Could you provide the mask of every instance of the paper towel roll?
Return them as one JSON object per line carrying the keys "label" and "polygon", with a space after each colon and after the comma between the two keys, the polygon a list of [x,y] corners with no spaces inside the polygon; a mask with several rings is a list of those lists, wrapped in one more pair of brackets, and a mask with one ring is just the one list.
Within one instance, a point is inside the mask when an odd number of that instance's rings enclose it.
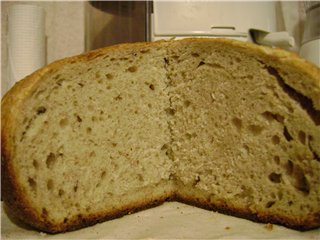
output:
{"label": "paper towel roll", "polygon": [[45,32],[45,13],[43,8],[34,5],[20,4],[10,6],[8,14],[8,34],[7,38],[8,54],[8,84],[10,88],[17,81],[18,81],[46,64],[46,55]]}

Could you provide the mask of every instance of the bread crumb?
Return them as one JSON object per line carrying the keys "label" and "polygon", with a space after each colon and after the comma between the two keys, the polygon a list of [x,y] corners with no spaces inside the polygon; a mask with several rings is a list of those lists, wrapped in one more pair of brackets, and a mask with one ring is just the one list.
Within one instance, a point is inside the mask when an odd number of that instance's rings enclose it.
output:
{"label": "bread crumb", "polygon": [[267,230],[272,231],[273,227],[273,224],[269,223],[265,225],[265,227]]}
{"label": "bread crumb", "polygon": [[43,237],[47,236],[47,233],[43,232],[39,232],[40,236]]}

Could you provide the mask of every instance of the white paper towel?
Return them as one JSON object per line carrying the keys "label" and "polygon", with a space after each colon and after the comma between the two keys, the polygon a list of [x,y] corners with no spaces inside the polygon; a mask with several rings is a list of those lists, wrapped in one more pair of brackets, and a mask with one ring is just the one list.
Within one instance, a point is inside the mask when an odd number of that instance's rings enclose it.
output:
{"label": "white paper towel", "polygon": [[9,8],[8,17],[8,34],[7,38],[8,54],[8,87],[13,86],[15,82],[20,80],[46,64],[46,55],[45,32],[45,14],[44,9],[38,6],[25,4],[15,4]]}

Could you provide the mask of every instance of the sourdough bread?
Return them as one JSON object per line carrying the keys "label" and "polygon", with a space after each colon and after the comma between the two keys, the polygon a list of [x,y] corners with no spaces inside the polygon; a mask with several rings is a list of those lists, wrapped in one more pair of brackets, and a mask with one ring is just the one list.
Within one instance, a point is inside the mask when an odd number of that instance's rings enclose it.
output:
{"label": "sourdough bread", "polygon": [[164,41],[152,43],[125,44],[97,50],[53,63],[17,83],[2,99],[2,196],[11,213],[24,222],[40,230],[53,233],[76,229],[155,205],[167,200],[174,200],[262,222],[271,222],[302,230],[317,228],[320,224],[320,69],[285,51],[225,39],[187,39],[179,41]]}

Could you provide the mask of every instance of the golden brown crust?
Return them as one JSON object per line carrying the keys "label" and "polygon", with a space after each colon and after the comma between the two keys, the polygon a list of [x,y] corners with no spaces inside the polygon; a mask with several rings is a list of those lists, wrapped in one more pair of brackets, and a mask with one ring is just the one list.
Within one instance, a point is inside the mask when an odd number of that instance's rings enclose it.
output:
{"label": "golden brown crust", "polygon": [[[148,46],[160,47],[171,42],[162,42],[148,43],[123,44],[97,50],[77,56],[64,59],[53,63],[39,70],[17,83],[4,97],[1,104],[2,109],[1,120],[1,142],[2,158],[1,162],[2,172],[2,195],[5,202],[12,211],[12,214],[33,226],[43,231],[52,233],[77,229],[110,219],[125,215],[125,214],[160,204],[170,197],[174,200],[184,202],[204,208],[212,210],[217,210],[221,212],[254,220],[254,221],[278,223],[295,229],[304,230],[316,228],[320,226],[320,213],[303,222],[282,216],[253,213],[246,209],[238,209],[226,204],[228,203],[214,204],[207,201],[203,201],[186,197],[180,195],[168,196],[164,196],[160,199],[155,199],[150,202],[142,202],[135,205],[125,207],[121,210],[106,214],[102,213],[84,218],[81,216],[64,224],[58,225],[53,225],[44,218],[39,218],[25,198],[22,190],[16,180],[16,175],[15,170],[12,165],[12,160],[14,157],[14,131],[16,127],[17,112],[20,112],[23,101],[29,97],[40,82],[44,75],[58,69],[63,65],[81,61],[89,61],[99,56],[112,52],[123,50],[133,51]],[[196,42],[222,44],[234,47],[261,60],[266,64],[274,67],[279,70],[285,66],[289,66],[288,71],[294,68],[306,76],[307,85],[316,86],[307,91],[298,84],[296,84],[297,79],[290,79],[287,83],[301,93],[308,96],[312,99],[315,108],[320,109],[320,69],[313,65],[299,58],[293,54],[282,50],[256,46],[252,44],[223,39],[188,39],[180,41],[182,45]]]}

